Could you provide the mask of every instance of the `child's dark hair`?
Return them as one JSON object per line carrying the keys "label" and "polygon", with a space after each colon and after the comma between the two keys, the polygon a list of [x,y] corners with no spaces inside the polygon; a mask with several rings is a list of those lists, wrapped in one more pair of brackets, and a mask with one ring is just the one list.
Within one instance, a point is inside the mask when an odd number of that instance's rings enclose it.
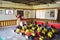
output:
{"label": "child's dark hair", "polygon": [[28,26],[27,29],[30,29]]}
{"label": "child's dark hair", "polygon": [[38,26],[41,27],[40,23]]}
{"label": "child's dark hair", "polygon": [[26,24],[23,24],[23,26],[26,26]]}
{"label": "child's dark hair", "polygon": [[15,28],[20,28],[22,26],[18,26]]}
{"label": "child's dark hair", "polygon": [[48,22],[45,22],[45,25],[48,26]]}
{"label": "child's dark hair", "polygon": [[52,24],[51,27],[55,29],[55,28]]}
{"label": "child's dark hair", "polygon": [[33,27],[36,27],[36,25],[33,25]]}
{"label": "child's dark hair", "polygon": [[22,29],[22,27],[19,28]]}
{"label": "child's dark hair", "polygon": [[28,28],[31,29],[32,29],[32,27]]}

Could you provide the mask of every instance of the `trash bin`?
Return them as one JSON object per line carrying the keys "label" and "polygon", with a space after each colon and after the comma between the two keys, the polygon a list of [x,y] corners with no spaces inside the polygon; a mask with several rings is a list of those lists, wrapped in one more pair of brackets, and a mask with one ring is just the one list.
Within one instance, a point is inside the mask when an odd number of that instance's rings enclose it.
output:
{"label": "trash bin", "polygon": [[0,40],[4,40],[3,39],[0,35]]}

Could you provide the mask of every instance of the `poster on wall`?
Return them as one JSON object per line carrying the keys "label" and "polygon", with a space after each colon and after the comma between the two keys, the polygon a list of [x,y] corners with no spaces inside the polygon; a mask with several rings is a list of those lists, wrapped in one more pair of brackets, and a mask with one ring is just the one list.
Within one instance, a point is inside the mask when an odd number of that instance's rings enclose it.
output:
{"label": "poster on wall", "polygon": [[29,10],[25,10],[25,17],[28,18],[30,17],[30,11]]}
{"label": "poster on wall", "polygon": [[14,10],[12,9],[6,9],[6,13],[4,13],[9,15],[14,13]]}
{"label": "poster on wall", "polygon": [[50,19],[50,11],[48,10],[46,10],[45,15],[45,19]]}
{"label": "poster on wall", "polygon": [[0,14],[2,14],[2,10],[0,10]]}
{"label": "poster on wall", "polygon": [[50,10],[46,10],[45,15],[45,19],[54,20],[55,18],[55,9],[48,9]]}
{"label": "poster on wall", "polygon": [[53,10],[51,11],[50,12],[50,17],[55,17],[55,11]]}

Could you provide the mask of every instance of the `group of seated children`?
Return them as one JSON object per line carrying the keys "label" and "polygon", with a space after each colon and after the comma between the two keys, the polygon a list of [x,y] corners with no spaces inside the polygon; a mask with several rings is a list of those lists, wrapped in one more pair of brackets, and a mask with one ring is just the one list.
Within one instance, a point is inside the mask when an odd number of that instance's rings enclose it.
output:
{"label": "group of seated children", "polygon": [[50,27],[42,25],[38,24],[40,25],[31,23],[29,24],[25,24],[22,26],[17,26],[15,30],[13,31],[21,35],[25,35],[25,37],[31,38],[33,40],[51,40],[53,37],[55,33],[55,28],[54,27]]}

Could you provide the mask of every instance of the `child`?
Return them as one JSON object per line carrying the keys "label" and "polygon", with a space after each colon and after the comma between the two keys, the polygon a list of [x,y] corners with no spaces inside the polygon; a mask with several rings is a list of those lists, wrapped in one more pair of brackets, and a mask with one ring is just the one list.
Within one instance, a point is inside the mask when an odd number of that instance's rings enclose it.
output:
{"label": "child", "polygon": [[25,32],[25,35],[29,38],[31,35],[30,28],[28,26]]}
{"label": "child", "polygon": [[44,40],[44,38],[45,37],[41,36],[40,35],[39,40]]}
{"label": "child", "polygon": [[48,38],[51,40],[53,36],[53,34],[51,30],[49,30],[49,32],[47,34]]}
{"label": "child", "polygon": [[39,26],[37,29],[37,35],[40,36],[40,32],[41,30]]}

